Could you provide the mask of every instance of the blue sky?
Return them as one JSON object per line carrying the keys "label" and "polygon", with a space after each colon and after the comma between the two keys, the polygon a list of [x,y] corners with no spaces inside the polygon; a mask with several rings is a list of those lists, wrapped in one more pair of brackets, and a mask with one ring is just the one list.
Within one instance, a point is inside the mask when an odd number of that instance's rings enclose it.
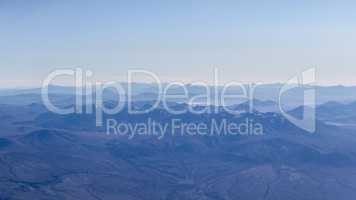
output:
{"label": "blue sky", "polygon": [[183,1],[112,1],[89,1],[0,0],[0,87],[35,85],[39,85],[42,79],[51,71],[58,68],[72,68],[80,66],[93,70],[95,80],[117,80],[122,78],[128,69],[139,68],[153,71],[164,81],[181,80],[188,81],[212,81],[213,67],[219,67],[222,81],[263,82],[283,82],[300,71],[312,66],[317,67],[317,76],[319,84],[356,84],[356,21],[355,2],[351,1],[212,1]]}

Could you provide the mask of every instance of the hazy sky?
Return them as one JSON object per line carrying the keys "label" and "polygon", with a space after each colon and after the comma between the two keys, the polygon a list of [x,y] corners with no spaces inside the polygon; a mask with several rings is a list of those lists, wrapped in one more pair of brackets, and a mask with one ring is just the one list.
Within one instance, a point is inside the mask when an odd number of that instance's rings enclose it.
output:
{"label": "hazy sky", "polygon": [[162,80],[211,81],[213,77],[213,67],[219,67],[222,81],[233,80],[247,82],[283,82],[298,72],[311,66],[316,66],[318,81],[322,84],[356,84],[356,1],[262,1],[229,1],[207,0],[201,1],[167,0],[157,1],[145,0],[139,1],[125,0],[88,1],[42,0],[0,0],[0,87],[33,85],[38,84],[48,73],[57,68],[73,68],[79,65],[94,71],[94,78],[98,80],[112,80],[124,77],[128,69],[139,68],[150,70],[159,75]]}

